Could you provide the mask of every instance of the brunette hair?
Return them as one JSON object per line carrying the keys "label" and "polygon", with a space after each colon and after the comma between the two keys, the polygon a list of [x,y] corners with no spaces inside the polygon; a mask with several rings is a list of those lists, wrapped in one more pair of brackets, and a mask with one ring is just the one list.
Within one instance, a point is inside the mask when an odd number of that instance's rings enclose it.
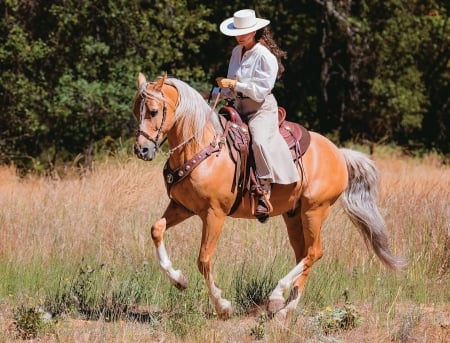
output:
{"label": "brunette hair", "polygon": [[268,48],[277,59],[278,65],[278,70],[277,79],[280,78],[285,69],[281,59],[285,59],[287,55],[286,51],[281,50],[273,38],[271,31],[268,27],[265,27],[256,31],[255,38],[256,41],[259,42]]}

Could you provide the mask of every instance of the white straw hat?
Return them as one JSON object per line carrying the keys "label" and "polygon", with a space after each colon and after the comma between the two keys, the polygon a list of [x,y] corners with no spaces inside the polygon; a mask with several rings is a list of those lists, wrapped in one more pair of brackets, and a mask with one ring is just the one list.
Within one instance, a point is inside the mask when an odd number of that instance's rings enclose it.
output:
{"label": "white straw hat", "polygon": [[223,21],[220,25],[220,31],[224,34],[228,36],[234,36],[243,35],[251,32],[256,31],[268,25],[270,21],[265,19],[257,18],[254,10],[250,9],[245,9],[234,12],[234,16]]}

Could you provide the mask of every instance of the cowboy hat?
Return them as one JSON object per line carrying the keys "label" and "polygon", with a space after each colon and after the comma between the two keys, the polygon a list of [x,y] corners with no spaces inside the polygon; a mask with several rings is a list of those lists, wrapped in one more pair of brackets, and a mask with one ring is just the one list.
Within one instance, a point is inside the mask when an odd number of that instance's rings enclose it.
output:
{"label": "cowboy hat", "polygon": [[220,25],[220,31],[224,34],[228,36],[234,36],[243,35],[252,32],[256,31],[268,25],[271,21],[261,18],[257,18],[254,10],[250,9],[245,9],[234,12],[234,16],[223,21]]}

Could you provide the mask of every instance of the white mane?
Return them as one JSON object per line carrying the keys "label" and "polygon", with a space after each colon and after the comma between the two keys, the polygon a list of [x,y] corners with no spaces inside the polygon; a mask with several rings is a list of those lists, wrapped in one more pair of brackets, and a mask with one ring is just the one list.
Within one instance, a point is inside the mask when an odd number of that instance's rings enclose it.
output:
{"label": "white mane", "polygon": [[174,119],[176,121],[183,121],[183,139],[187,139],[194,135],[195,140],[199,143],[201,143],[205,126],[210,120],[216,130],[222,130],[219,121],[217,113],[211,109],[211,108],[198,92],[183,81],[173,78],[167,78],[166,83],[173,86],[178,90],[179,94],[177,107]]}

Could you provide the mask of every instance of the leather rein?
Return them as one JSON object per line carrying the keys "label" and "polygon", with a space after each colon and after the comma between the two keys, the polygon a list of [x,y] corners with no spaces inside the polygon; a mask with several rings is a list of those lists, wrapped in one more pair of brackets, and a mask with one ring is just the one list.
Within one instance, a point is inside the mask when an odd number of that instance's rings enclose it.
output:
{"label": "leather rein", "polygon": [[[216,135],[212,142],[206,147],[196,154],[190,159],[182,165],[174,170],[171,169],[169,165],[169,158],[166,162],[163,169],[163,173],[167,191],[169,197],[172,198],[171,193],[171,188],[176,184],[181,181],[185,178],[202,162],[210,156],[215,153],[219,154],[225,141],[226,140],[220,139],[217,143],[217,137]],[[169,151],[171,154],[177,149],[187,144],[194,137],[192,136],[182,143]],[[212,115],[217,105],[220,94],[219,92],[216,97],[215,101],[210,113]]]}
{"label": "leather rein", "polygon": [[[171,169],[169,165],[169,158],[166,162],[163,171],[164,179],[169,197],[171,198],[171,187],[185,178],[203,161],[214,153],[220,152],[223,144],[222,139],[219,143],[216,138],[207,146],[182,165],[174,170]],[[145,118],[147,111],[146,101],[150,94],[147,90],[147,86],[152,82],[146,82],[141,85],[141,88],[138,94],[141,98],[140,103],[140,119],[139,128],[136,132],[136,138],[141,136],[154,143],[156,152],[160,152],[160,146],[166,141],[167,137],[160,144],[159,139],[162,133],[162,129],[167,117],[167,108],[163,93],[161,90],[161,94],[163,101],[163,111],[161,123],[156,136],[153,140],[146,132],[140,129],[142,123]],[[177,150],[183,147],[195,137],[193,135],[173,148],[169,150],[169,156]],[[213,113],[218,101],[219,95],[218,93],[214,105],[211,109],[211,113]]]}

